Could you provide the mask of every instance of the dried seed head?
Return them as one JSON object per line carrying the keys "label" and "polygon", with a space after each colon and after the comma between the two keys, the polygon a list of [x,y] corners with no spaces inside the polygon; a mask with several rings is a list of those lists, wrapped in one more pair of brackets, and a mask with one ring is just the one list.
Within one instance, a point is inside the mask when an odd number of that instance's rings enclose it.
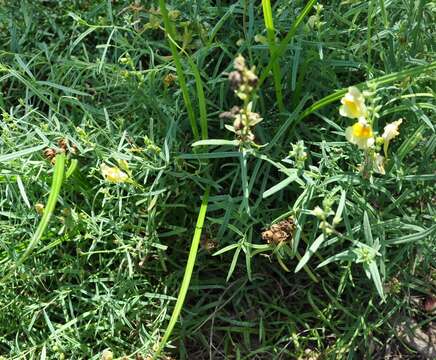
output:
{"label": "dried seed head", "polygon": [[431,313],[436,312],[436,297],[432,296],[428,296],[424,302],[424,310],[429,313]]}
{"label": "dried seed head", "polygon": [[173,84],[177,78],[176,74],[170,73],[166,75],[163,80],[164,83],[167,87]]}
{"label": "dried seed head", "polygon": [[201,241],[201,247],[209,253],[211,253],[217,246],[218,245],[216,240],[212,239],[205,235],[203,235]]}
{"label": "dried seed head", "polygon": [[67,153],[68,147],[68,140],[64,138],[62,138],[58,140],[58,145],[61,151],[65,153],[66,151]]}
{"label": "dried seed head", "polygon": [[61,151],[65,153],[76,154],[77,152],[77,146],[74,144],[70,145],[68,139],[62,138],[58,140],[58,145]]}
{"label": "dried seed head", "polygon": [[230,112],[231,111],[225,111],[227,112],[223,112],[219,114],[219,118],[222,119],[233,119],[235,115]]}
{"label": "dried seed head", "polygon": [[57,153],[55,149],[51,148],[47,148],[43,150],[43,153],[44,157],[51,161],[55,158],[56,154]]}
{"label": "dried seed head", "polygon": [[263,231],[261,235],[263,240],[271,244],[277,245],[281,244],[290,239],[292,240],[293,234],[295,230],[295,225],[294,220],[291,216],[290,218],[283,220],[278,223],[271,225],[267,230]]}

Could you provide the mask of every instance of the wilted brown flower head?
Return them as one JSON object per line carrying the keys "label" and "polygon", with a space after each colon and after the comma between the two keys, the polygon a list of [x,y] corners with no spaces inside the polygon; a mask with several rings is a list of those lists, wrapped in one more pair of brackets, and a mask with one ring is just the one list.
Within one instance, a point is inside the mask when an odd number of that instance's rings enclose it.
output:
{"label": "wilted brown flower head", "polygon": [[436,312],[436,297],[434,296],[430,296],[426,298],[424,302],[424,310],[429,313],[431,313]]}
{"label": "wilted brown flower head", "polygon": [[283,220],[276,224],[271,225],[267,230],[263,231],[261,235],[263,240],[270,244],[278,245],[284,243],[285,241],[292,240],[293,234],[296,228],[294,218],[290,217],[284,220]]}
{"label": "wilted brown flower head", "polygon": [[43,153],[44,157],[51,161],[55,158],[56,154],[57,153],[55,149],[51,148],[47,148],[43,150]]}

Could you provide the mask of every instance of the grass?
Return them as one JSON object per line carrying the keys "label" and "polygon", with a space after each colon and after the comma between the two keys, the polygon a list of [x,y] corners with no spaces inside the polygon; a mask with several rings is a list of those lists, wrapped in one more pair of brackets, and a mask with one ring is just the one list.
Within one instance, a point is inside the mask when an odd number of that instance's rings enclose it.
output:
{"label": "grass", "polygon": [[[0,6],[0,268],[0,355],[7,359],[100,359],[104,349],[111,349],[115,358],[210,359],[333,359],[424,358],[423,349],[410,344],[398,330],[399,319],[414,319],[427,334],[434,326],[434,315],[424,310],[421,302],[435,296],[435,272],[434,147],[434,85],[435,63],[433,33],[434,5],[425,1],[332,1],[328,2],[284,1],[194,2],[161,0],[154,2],[67,1],[6,3]],[[381,105],[373,125],[382,134],[384,125],[401,118],[400,135],[390,143],[386,174],[365,178],[358,172],[365,155],[345,139],[345,129],[355,121],[339,116],[340,100],[352,85],[377,94],[367,96],[367,106]],[[254,131],[257,143],[266,146],[241,145],[219,114],[243,102],[231,91],[227,77],[239,53],[260,77],[252,97],[252,110],[264,118]],[[266,229],[292,216],[297,226],[291,240],[277,247],[261,238]],[[130,181],[113,184],[102,176],[101,165],[120,168]],[[318,205],[326,217],[312,215]]]}

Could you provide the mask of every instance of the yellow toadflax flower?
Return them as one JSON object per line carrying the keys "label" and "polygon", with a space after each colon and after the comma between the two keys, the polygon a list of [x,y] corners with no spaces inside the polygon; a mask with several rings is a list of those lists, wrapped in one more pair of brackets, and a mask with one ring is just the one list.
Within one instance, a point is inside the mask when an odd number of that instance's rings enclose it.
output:
{"label": "yellow toadflax flower", "polygon": [[103,351],[101,358],[101,360],[112,360],[113,358],[113,353],[109,350],[107,349]]}
{"label": "yellow toadflax flower", "polygon": [[363,95],[357,87],[349,87],[348,91],[345,95],[341,100],[342,105],[339,110],[341,116],[352,118],[365,118],[367,115],[367,109],[365,103],[365,99]]}
{"label": "yellow toadflax flower", "polygon": [[399,133],[398,129],[401,124],[403,120],[399,118],[399,120],[393,122],[386,125],[384,129],[384,134],[383,132],[382,136],[384,143],[384,151],[386,158],[387,156],[387,152],[389,144],[390,141],[394,138],[399,135]]}
{"label": "yellow toadflax flower", "polygon": [[351,127],[347,127],[345,134],[347,140],[353,144],[357,145],[358,149],[366,150],[374,145],[374,140],[373,131],[371,125],[367,123],[366,119],[361,119]]}
{"label": "yellow toadflax flower", "polygon": [[100,168],[102,174],[106,181],[114,183],[124,183],[128,181],[129,181],[129,176],[124,172],[117,167],[110,167],[107,165],[103,163]]}

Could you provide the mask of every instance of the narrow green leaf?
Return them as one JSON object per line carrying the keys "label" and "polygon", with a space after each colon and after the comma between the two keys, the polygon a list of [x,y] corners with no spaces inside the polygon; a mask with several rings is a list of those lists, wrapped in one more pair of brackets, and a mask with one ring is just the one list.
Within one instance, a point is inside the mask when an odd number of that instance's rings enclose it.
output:
{"label": "narrow green leaf", "polygon": [[264,199],[270,196],[283,189],[291,183],[295,181],[298,177],[299,176],[295,173],[293,174],[272,187],[264,192],[262,196]]}
{"label": "narrow green leaf", "polygon": [[[271,7],[270,0],[262,0],[263,13],[264,17],[265,26],[267,31],[267,36],[270,54],[270,56],[273,56],[276,47],[275,42],[275,32]],[[277,102],[280,113],[283,113],[285,109],[283,101],[280,66],[277,60],[272,66],[273,76]]]}
{"label": "narrow green leaf", "polygon": [[181,59],[175,41],[175,37],[168,14],[168,11],[165,4],[165,0],[159,0],[160,11],[164,22],[165,30],[171,50],[173,56],[174,62],[176,66],[177,76],[180,86],[185,104],[187,110],[190,123],[193,134],[195,140],[198,140],[199,136],[199,133],[195,116],[190,97],[189,92],[187,85],[184,71],[182,65]]}
{"label": "narrow green leaf", "polygon": [[3,282],[12,275],[15,270],[24,263],[26,259],[30,256],[34,249],[38,244],[48,225],[56,205],[62,184],[64,176],[65,166],[65,154],[61,153],[61,154],[56,155],[56,160],[50,194],[46,206],[45,206],[43,215],[39,224],[29,244],[24,252],[16,262],[7,275],[3,276],[2,282]]}
{"label": "narrow green leaf", "polygon": [[305,253],[297,265],[295,269],[295,273],[299,272],[306,264],[313,255],[318,249],[325,239],[325,235],[321,233],[321,235],[317,237],[313,243],[311,244],[309,248]]}
{"label": "narrow green leaf", "polygon": [[382,283],[377,265],[375,260],[371,260],[368,265],[371,276],[378,293],[383,300],[384,300],[384,295]]}
{"label": "narrow green leaf", "polygon": [[367,244],[371,246],[372,246],[374,242],[371,230],[371,226],[370,224],[368,215],[366,210],[364,211],[363,222],[363,226],[365,239]]}
{"label": "narrow green leaf", "polygon": [[192,241],[187,263],[185,269],[185,271],[178,297],[170,320],[163,337],[156,352],[153,356],[153,359],[157,359],[164,348],[168,340],[179,317],[189,286],[193,270],[196,260],[197,253],[208,205],[209,188],[207,188],[203,196]]}
{"label": "narrow green leaf", "polygon": [[45,143],[40,145],[34,146],[29,148],[23,149],[16,152],[11,153],[2,155],[0,155],[0,163],[13,160],[21,157],[35,152],[40,151],[46,147]]}
{"label": "narrow green leaf", "polygon": [[218,146],[222,145],[237,146],[241,143],[240,142],[239,140],[233,140],[215,139],[210,139],[206,140],[202,140],[194,142],[191,146],[193,147],[200,146]]}
{"label": "narrow green leaf", "polygon": [[351,250],[347,250],[340,253],[334,255],[325,260],[318,265],[317,268],[320,268],[329,264],[333,262],[342,261],[346,260],[350,261],[354,259],[355,259],[355,255],[353,251]]}
{"label": "narrow green leaf", "polygon": [[415,242],[426,239],[428,237],[429,237],[435,233],[436,233],[436,225],[433,225],[432,227],[425,229],[414,234],[407,235],[388,240],[385,241],[385,244],[390,245],[395,245],[402,244],[410,242]]}
{"label": "narrow green leaf", "polygon": [[305,7],[298,16],[292,25],[288,33],[285,37],[275,49],[274,54],[270,58],[270,60],[267,66],[263,71],[259,79],[258,86],[260,87],[263,83],[265,81],[277,60],[279,59],[286,50],[289,43],[293,38],[299,26],[305,17],[313,7],[317,0],[309,0]]}

